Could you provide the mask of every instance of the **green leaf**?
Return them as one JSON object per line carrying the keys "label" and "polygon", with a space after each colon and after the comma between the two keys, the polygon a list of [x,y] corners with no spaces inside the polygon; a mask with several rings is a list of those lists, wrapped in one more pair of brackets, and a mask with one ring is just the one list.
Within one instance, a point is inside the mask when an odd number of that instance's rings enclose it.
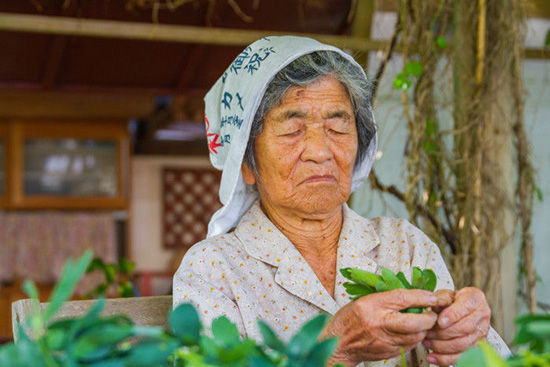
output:
{"label": "green leaf", "polygon": [[36,286],[33,282],[29,280],[25,280],[22,287],[25,293],[32,299],[39,299],[39,294],[38,290]]}
{"label": "green leaf", "polygon": [[1,347],[0,350],[0,366],[5,367],[43,367],[47,366],[43,357],[38,348],[37,344],[27,339],[20,339],[17,345],[11,343]]}
{"label": "green leaf", "polygon": [[439,48],[444,49],[448,48],[449,45],[444,36],[438,36],[436,39],[436,44]]}
{"label": "green leaf", "polygon": [[396,276],[400,281],[405,288],[408,289],[412,289],[412,286],[408,281],[403,273],[404,272],[398,272],[396,275]]}
{"label": "green leaf", "polygon": [[424,132],[426,136],[431,138],[435,138],[436,134],[438,130],[436,123],[432,120],[428,119],[425,124],[425,130]]}
{"label": "green leaf", "polygon": [[376,291],[378,292],[382,292],[387,291],[389,290],[388,285],[383,281],[379,281],[375,286]]}
{"label": "green leaf", "polygon": [[94,258],[93,258],[87,268],[86,273],[90,273],[96,270],[100,270],[103,271],[105,264],[103,260],[100,258],[96,257]]}
{"label": "green leaf", "polygon": [[414,289],[421,289],[423,286],[424,282],[424,278],[423,278],[421,269],[418,267],[414,267],[413,270],[412,284],[411,284]]}
{"label": "green leaf", "polygon": [[104,271],[107,283],[110,284],[113,282],[116,276],[116,268],[114,264],[105,264]]}
{"label": "green leaf", "polygon": [[121,281],[118,286],[118,292],[121,297],[126,297],[124,298],[133,297],[134,293],[132,284],[128,281]]}
{"label": "green leaf", "polygon": [[130,277],[132,276],[135,269],[136,265],[135,263],[125,258],[120,258],[122,259],[119,259],[118,265],[120,273]]}
{"label": "green leaf", "polygon": [[326,339],[314,346],[309,354],[306,358],[303,364],[303,367],[316,367],[325,366],[328,359],[336,348],[338,342],[338,338],[329,338],[331,339]]}
{"label": "green leaf", "polygon": [[137,367],[152,367],[165,366],[167,359],[180,344],[175,340],[160,341],[156,340],[146,340],[138,343],[130,349],[130,351],[126,361],[126,366]]}
{"label": "green leaf", "polygon": [[114,323],[102,323],[85,331],[74,344],[72,348],[73,355],[79,359],[96,359],[103,358],[109,355],[112,350],[116,348],[117,344],[133,335],[133,325],[121,325]]}
{"label": "green leaf", "polygon": [[228,365],[244,361],[250,356],[258,354],[254,340],[247,339],[229,348],[222,350],[219,354],[219,358],[223,366]]}
{"label": "green leaf", "polygon": [[416,77],[420,77],[423,71],[423,67],[421,63],[416,61],[410,61],[406,64],[405,69],[405,73],[408,75],[413,75]]}
{"label": "green leaf", "polygon": [[420,314],[422,313],[427,309],[423,308],[412,307],[402,310],[400,310],[400,313],[409,313]]}
{"label": "green leaf", "polygon": [[544,47],[550,47],[550,31],[549,29],[546,35],[544,43]]}
{"label": "green leaf", "polygon": [[508,367],[506,361],[491,347],[489,343],[485,341],[478,342],[478,346],[483,353],[483,356],[487,366],[496,367]]}
{"label": "green leaf", "polygon": [[199,344],[202,354],[206,357],[217,357],[220,348],[216,342],[211,338],[206,336],[202,336],[199,340]]}
{"label": "green leaf", "polygon": [[382,267],[381,269],[382,278],[387,286],[387,290],[393,290],[397,289],[404,288],[404,286],[394,273],[390,270],[388,268]]}
{"label": "green leaf", "polygon": [[455,367],[485,367],[487,366],[484,358],[483,353],[479,347],[475,347],[468,350],[462,354],[457,363]]}
{"label": "green leaf", "polygon": [[407,90],[410,86],[410,82],[408,81],[407,76],[405,73],[399,73],[396,77],[393,82],[394,87],[397,89],[403,90]]}
{"label": "green leaf", "polygon": [[437,145],[433,142],[428,140],[423,142],[423,149],[428,152],[430,153],[434,153],[438,151],[439,150]]}
{"label": "green leaf", "polygon": [[535,187],[535,191],[538,199],[540,202],[543,202],[544,196],[543,198],[543,193],[540,187],[536,186],[538,187]]}
{"label": "green leaf", "polygon": [[347,282],[343,283],[344,288],[345,286],[346,292],[350,295],[354,296],[356,295],[363,296],[371,294],[377,292],[374,288],[355,283]]}
{"label": "green leaf", "polygon": [[170,324],[173,331],[184,343],[184,345],[194,345],[198,343],[201,329],[201,323],[197,312],[191,303],[185,303],[180,305],[175,309],[172,312],[170,316]]}
{"label": "green leaf", "polygon": [[216,341],[228,347],[238,343],[240,340],[239,331],[236,325],[230,321],[227,317],[223,316],[212,321],[211,327],[213,336]]}
{"label": "green leaf", "polygon": [[383,279],[381,276],[371,272],[365,270],[354,268],[344,268],[340,270],[340,271],[344,277],[352,281],[365,286],[372,288],[376,285],[376,283]]}
{"label": "green leaf", "polygon": [[435,290],[437,282],[437,278],[435,274],[432,270],[428,269],[426,269],[422,271],[422,276],[424,280],[424,285],[423,283],[422,289],[427,290],[432,292]]}
{"label": "green leaf", "polygon": [[86,271],[87,268],[93,256],[93,252],[91,250],[87,250],[76,262],[68,260],[64,268],[60,279],[54,289],[48,305],[44,313],[44,320],[47,321],[57,312],[64,302],[68,300],[72,295],[77,284]]}
{"label": "green leaf", "polygon": [[318,337],[323,329],[328,318],[326,314],[321,314],[308,321],[292,338],[286,348],[286,354],[291,358],[298,358],[307,355],[316,344]]}
{"label": "green leaf", "polygon": [[274,350],[278,351],[282,353],[285,351],[285,345],[277,335],[271,328],[269,325],[262,320],[258,320],[258,325],[264,341],[265,345]]}

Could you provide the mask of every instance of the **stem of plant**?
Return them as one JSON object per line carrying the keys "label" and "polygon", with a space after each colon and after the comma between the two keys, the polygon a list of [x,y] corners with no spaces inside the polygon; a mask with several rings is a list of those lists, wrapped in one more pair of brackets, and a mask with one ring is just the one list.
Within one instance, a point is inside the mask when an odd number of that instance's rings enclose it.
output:
{"label": "stem of plant", "polygon": [[407,367],[405,355],[405,353],[403,348],[400,348],[400,352],[401,358],[402,367]]}

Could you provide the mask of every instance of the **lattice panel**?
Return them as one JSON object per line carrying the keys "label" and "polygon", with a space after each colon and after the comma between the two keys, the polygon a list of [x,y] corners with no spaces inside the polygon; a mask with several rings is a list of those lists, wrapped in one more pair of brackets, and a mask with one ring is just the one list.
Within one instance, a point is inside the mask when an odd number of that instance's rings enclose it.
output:
{"label": "lattice panel", "polygon": [[221,178],[221,172],[213,169],[175,168],[164,168],[162,173],[163,187],[163,243],[165,248],[188,248],[206,237],[208,222],[215,211],[222,206],[218,198],[219,185]]}

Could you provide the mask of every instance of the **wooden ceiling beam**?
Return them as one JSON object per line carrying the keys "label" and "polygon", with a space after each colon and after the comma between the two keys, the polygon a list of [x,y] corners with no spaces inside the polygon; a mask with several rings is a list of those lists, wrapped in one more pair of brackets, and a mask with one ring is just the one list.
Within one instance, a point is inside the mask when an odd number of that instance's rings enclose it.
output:
{"label": "wooden ceiling beam", "polygon": [[367,51],[383,49],[387,42],[375,41],[357,37],[299,33],[278,32],[263,30],[249,30],[170,25],[158,24],[75,18],[39,15],[29,15],[10,13],[2,13],[0,17],[0,30],[8,31],[65,35],[84,36],[108,38],[129,39],[148,41],[156,41],[233,46],[245,46],[263,37],[283,35],[294,35],[314,38],[322,42],[346,49]]}
{"label": "wooden ceiling beam", "polygon": [[[0,16],[0,31],[6,31],[83,36],[150,41],[176,42],[194,44],[205,44],[231,46],[246,46],[258,39],[269,36],[292,35],[314,38],[322,42],[353,51],[376,51],[385,49],[388,45],[388,41],[376,41],[359,37],[340,36],[317,34],[278,32],[262,30],[227,29],[189,26],[180,26],[144,23],[99,20],[37,15],[8,14],[3,12]],[[550,49],[530,48],[524,50],[527,58],[550,59]],[[400,52],[398,47],[395,52]]]}

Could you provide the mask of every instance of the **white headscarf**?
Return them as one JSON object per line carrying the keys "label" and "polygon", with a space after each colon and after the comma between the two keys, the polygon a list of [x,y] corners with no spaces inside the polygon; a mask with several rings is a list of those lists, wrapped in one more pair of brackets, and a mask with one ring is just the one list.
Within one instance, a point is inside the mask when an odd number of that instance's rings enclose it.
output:
{"label": "white headscarf", "polygon": [[[223,171],[219,195],[223,207],[216,212],[211,219],[208,228],[208,237],[228,232],[232,228],[236,226],[243,215],[258,198],[259,194],[255,187],[246,184],[241,172],[241,166],[247,145],[253,119],[268,86],[276,74],[291,62],[304,55],[318,51],[332,51],[337,52],[362,71],[363,75],[367,78],[362,68],[351,56],[336,48],[309,38],[290,36],[273,37],[259,39],[239,54],[222,76],[205,96],[205,121],[211,162],[215,168]],[[376,149],[376,134],[369,145],[364,159],[355,169],[352,182],[352,192],[367,179],[374,160]]]}

